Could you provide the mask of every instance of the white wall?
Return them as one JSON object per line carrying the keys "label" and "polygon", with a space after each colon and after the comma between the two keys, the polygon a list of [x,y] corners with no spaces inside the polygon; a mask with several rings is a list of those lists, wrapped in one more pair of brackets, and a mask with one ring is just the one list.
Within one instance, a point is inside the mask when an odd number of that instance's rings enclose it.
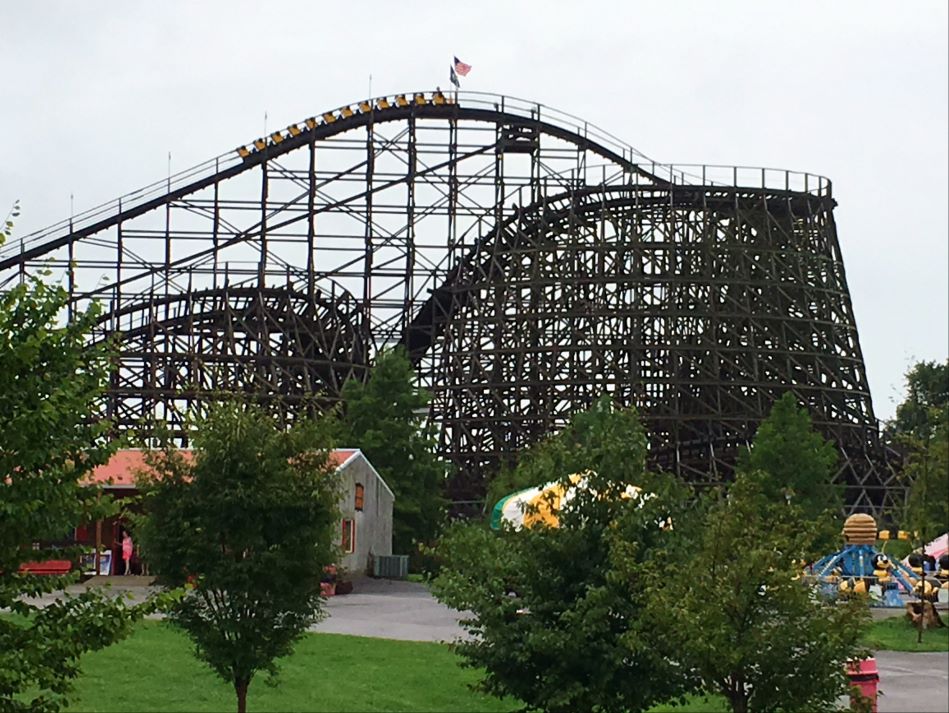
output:
{"label": "white wall", "polygon": [[[366,573],[370,555],[392,555],[392,523],[394,496],[360,451],[338,471],[340,478],[340,521],[337,526],[336,543],[341,541],[341,519],[348,518],[355,520],[355,552],[342,556],[340,565],[351,573]],[[364,505],[361,511],[355,510],[355,485],[360,482],[364,487]]]}

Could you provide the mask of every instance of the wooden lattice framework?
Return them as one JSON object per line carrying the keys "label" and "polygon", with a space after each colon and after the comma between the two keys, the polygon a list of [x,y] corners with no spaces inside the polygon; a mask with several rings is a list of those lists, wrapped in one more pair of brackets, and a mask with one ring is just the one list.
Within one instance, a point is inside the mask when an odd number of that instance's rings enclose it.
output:
{"label": "wooden lattice framework", "polygon": [[188,407],[225,390],[254,392],[288,418],[305,405],[333,404],[346,378],[362,378],[374,352],[397,343],[407,346],[422,383],[434,392],[429,419],[439,427],[441,452],[455,469],[449,493],[457,502],[480,499],[486,479],[525,446],[558,428],[602,392],[639,408],[648,426],[652,461],[695,483],[725,478],[774,400],[790,388],[809,409],[819,429],[837,444],[850,509],[877,512],[899,501],[894,455],[882,441],[873,411],[834,221],[831,182],[818,176],[781,170],[659,164],[584,121],[536,104],[494,95],[434,93],[379,97],[314,117],[0,249],[0,289],[42,267],[66,284],[75,306],[97,299],[106,307],[97,338],[119,337],[120,359],[109,392],[107,411],[119,430],[139,429],[157,417],[181,438]]}

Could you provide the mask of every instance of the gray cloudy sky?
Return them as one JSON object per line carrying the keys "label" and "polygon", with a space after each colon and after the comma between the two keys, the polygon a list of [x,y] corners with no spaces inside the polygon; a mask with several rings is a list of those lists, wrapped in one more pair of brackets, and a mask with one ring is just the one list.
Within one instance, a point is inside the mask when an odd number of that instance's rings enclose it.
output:
{"label": "gray cloudy sky", "polygon": [[890,417],[901,393],[902,374],[914,359],[945,359],[949,350],[949,111],[947,0],[879,1],[631,1],[311,2],[63,0],[56,2],[3,2],[0,6],[0,75],[2,79],[0,207],[21,199],[23,213],[16,230],[21,235],[69,216],[69,193],[74,193],[76,213],[166,176],[168,150],[176,172],[262,135],[264,111],[273,129],[366,96],[371,72],[373,94],[447,86],[448,63],[454,53],[474,67],[463,88],[522,96],[585,118],[659,161],[756,165],[809,171],[831,177],[839,205],[836,218],[877,416]]}

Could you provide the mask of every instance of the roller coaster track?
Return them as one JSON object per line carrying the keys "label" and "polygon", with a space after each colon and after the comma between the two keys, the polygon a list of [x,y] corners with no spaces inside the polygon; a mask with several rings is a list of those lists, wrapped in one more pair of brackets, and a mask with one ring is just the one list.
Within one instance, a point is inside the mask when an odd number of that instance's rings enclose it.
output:
{"label": "roller coaster track", "polygon": [[[698,186],[695,190],[667,183],[658,184],[652,195],[635,194],[626,186],[587,186],[542,199],[520,209],[482,238],[465,259],[447,275],[444,282],[418,310],[400,342],[405,346],[412,361],[417,364],[439,336],[456,311],[465,307],[471,290],[458,291],[457,287],[464,279],[469,287],[474,276],[488,274],[498,251],[510,251],[512,242],[528,237],[536,242],[541,232],[548,241],[556,241],[558,233],[564,222],[596,211],[641,208],[651,206],[731,209],[737,196],[743,200],[758,198],[768,203],[773,211],[783,209],[793,211],[795,206],[803,214],[831,198],[797,194],[793,191],[756,188],[714,190],[714,186]],[[496,254],[490,257],[483,256],[492,251]],[[846,297],[842,292],[835,291],[841,297]]]}
{"label": "roller coaster track", "polygon": [[[573,143],[646,178],[662,184],[665,180],[647,172],[632,160],[636,153],[629,147],[610,148],[569,128],[543,120],[538,116],[528,117],[500,110],[464,107],[445,96],[442,104],[426,97],[424,105],[416,102],[417,93],[406,106],[400,106],[396,98],[390,105],[387,96],[368,101],[369,111],[363,111],[357,103],[355,112],[351,107],[322,115],[318,124],[316,117],[312,117],[313,129],[304,122],[298,133],[276,132],[269,137],[263,149],[251,151],[235,160],[233,153],[225,154],[180,173],[164,185],[160,182],[131,193],[118,200],[92,209],[75,217],[71,230],[69,222],[63,222],[26,236],[16,244],[0,251],[0,272],[24,260],[30,260],[63,246],[164,206],[223,180],[234,177],[265,162],[321,140],[375,123],[402,121],[410,117],[450,120],[470,120],[491,123],[527,124],[544,133]],[[156,188],[165,192],[149,198]],[[507,98],[498,96],[500,107]],[[380,102],[386,102],[385,108],[380,108]]]}
{"label": "roller coaster track", "polygon": [[252,389],[265,400],[283,403],[286,417],[318,391],[320,404],[332,404],[346,378],[362,378],[375,350],[404,344],[423,384],[434,393],[429,418],[439,428],[441,453],[456,469],[449,494],[456,500],[478,499],[488,476],[604,392],[640,409],[649,430],[653,464],[696,482],[725,478],[772,402],[791,388],[841,453],[840,477],[852,508],[875,512],[900,500],[890,453],[881,442],[873,412],[836,233],[831,181],[812,174],[775,169],[658,163],[588,122],[535,103],[492,94],[415,92],[365,100],[308,118],[197,166],[0,247],[0,289],[35,269],[50,268],[66,283],[75,308],[94,298],[107,306],[96,338],[120,335],[120,363],[111,383],[108,412],[120,428],[135,428],[142,418],[160,414],[177,434],[189,406],[220,388]]}
{"label": "roller coaster track", "polygon": [[[302,128],[297,124],[257,140],[259,148],[241,147],[133,192],[28,235],[0,249],[0,273],[21,263],[154,210],[314,142],[376,123],[402,121],[410,117],[449,120],[467,120],[528,127],[572,143],[658,185],[697,183],[701,185],[727,185],[710,181],[689,170],[714,168],[732,171],[737,180],[738,169],[756,176],[760,172],[763,185],[769,173],[784,177],[784,190],[790,190],[791,177],[803,180],[805,192],[813,191],[820,195],[830,195],[830,183],[826,178],[810,174],[773,169],[720,166],[675,166],[652,161],[632,147],[587,122],[542,105],[500,95],[468,92],[453,95],[414,93],[378,97],[306,119]],[[463,105],[465,98],[472,104],[491,104],[493,108]]]}

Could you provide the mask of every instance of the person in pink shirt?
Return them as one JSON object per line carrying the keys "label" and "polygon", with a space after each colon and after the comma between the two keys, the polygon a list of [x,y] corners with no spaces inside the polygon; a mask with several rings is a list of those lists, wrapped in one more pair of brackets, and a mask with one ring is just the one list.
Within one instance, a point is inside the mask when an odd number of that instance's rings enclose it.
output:
{"label": "person in pink shirt", "polygon": [[122,553],[122,557],[124,561],[125,567],[124,575],[130,575],[130,564],[133,552],[133,541],[128,531],[123,529],[123,534],[121,539]]}

